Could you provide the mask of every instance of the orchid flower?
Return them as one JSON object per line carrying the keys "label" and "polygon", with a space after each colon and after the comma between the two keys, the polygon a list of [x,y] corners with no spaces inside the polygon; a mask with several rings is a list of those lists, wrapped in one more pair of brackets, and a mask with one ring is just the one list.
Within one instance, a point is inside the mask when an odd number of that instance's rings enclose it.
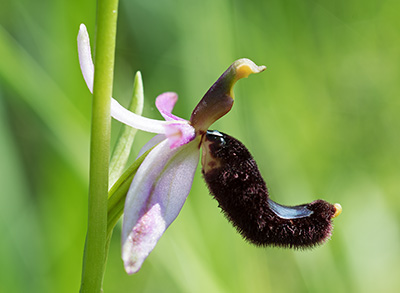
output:
{"label": "orchid flower", "polygon": [[[199,161],[201,142],[209,127],[217,120],[230,111],[234,101],[232,89],[235,83],[240,79],[265,70],[265,66],[258,66],[250,60],[244,58],[236,61],[228,68],[207,92],[193,111],[189,121],[173,115],[172,111],[178,97],[175,93],[169,92],[159,95],[156,99],[156,106],[166,121],[161,121],[147,118],[134,114],[123,107],[111,97],[111,116],[115,119],[137,129],[158,134],[145,145],[140,154],[153,147],[137,171],[127,195],[125,203],[122,233],[122,257],[126,272],[130,274],[137,272],[164,232],[175,219],[179,213],[190,191],[195,171]],[[86,28],[82,23],[78,36],[78,45],[79,59],[82,73],[89,90],[93,90],[94,67],[92,59],[89,38]]]}

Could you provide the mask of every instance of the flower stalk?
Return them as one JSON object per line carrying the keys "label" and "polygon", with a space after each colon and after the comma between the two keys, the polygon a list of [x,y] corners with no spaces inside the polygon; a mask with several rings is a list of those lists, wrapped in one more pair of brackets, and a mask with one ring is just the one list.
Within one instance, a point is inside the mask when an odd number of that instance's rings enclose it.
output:
{"label": "flower stalk", "polygon": [[83,262],[81,287],[80,292],[101,292],[103,278],[107,251],[107,210],[110,143],[110,130],[111,126],[110,109],[110,98],[112,94],[116,30],[117,18],[118,0],[97,0],[97,30],[95,50],[95,62],[96,68],[94,76],[91,134],[90,155],[89,193],[88,214],[88,225]]}

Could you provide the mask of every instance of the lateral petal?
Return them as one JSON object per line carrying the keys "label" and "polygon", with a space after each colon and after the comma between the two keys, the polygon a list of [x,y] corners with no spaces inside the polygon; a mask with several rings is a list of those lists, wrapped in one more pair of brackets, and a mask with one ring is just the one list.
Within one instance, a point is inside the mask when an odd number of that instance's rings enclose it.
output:
{"label": "lateral petal", "polygon": [[176,116],[172,114],[172,109],[173,111],[174,106],[178,99],[178,95],[176,93],[172,92],[166,92],[164,93],[159,95],[156,99],[156,106],[159,111],[166,121],[187,121],[184,119]]}

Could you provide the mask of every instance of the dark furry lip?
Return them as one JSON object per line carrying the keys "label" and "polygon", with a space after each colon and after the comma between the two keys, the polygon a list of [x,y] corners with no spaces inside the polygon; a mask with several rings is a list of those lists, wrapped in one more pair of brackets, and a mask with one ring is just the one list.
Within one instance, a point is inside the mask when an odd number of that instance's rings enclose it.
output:
{"label": "dark furry lip", "polygon": [[207,131],[202,140],[203,153],[202,160],[202,172],[211,194],[218,202],[223,213],[243,237],[250,242],[262,246],[268,245],[295,248],[305,248],[324,243],[332,235],[332,219],[340,214],[342,209],[339,204],[331,204],[322,200],[317,200],[310,203],[294,206],[287,206],[281,205],[270,199],[267,187],[259,171],[256,163],[248,150],[240,141],[226,134],[216,131]]}

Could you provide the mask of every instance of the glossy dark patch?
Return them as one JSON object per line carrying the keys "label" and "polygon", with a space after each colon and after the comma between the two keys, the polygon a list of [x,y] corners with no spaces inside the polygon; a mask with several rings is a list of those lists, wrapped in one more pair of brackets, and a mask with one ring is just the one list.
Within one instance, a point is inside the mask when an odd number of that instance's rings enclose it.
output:
{"label": "glossy dark patch", "polygon": [[310,247],[324,242],[331,235],[332,227],[331,219],[341,211],[336,206],[322,200],[317,200],[305,205],[290,207],[281,206],[270,199],[266,185],[259,171],[256,163],[247,149],[242,143],[228,135],[215,131],[208,131],[203,140],[203,155],[202,159],[203,169],[203,175],[211,193],[218,202],[223,212],[244,238],[253,243],[260,246],[270,245],[301,248]]}

